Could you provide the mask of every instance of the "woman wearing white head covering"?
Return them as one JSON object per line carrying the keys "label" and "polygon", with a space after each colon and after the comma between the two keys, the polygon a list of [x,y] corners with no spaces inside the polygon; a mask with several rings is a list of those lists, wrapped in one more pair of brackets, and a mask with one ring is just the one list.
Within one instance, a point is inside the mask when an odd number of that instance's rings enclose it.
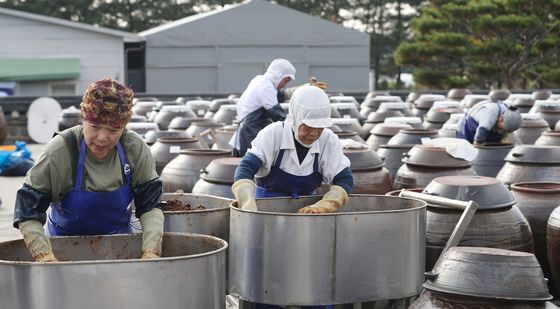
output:
{"label": "woman wearing white head covering", "polygon": [[[315,194],[315,190],[320,186],[322,182],[332,184],[330,191],[316,204],[300,209],[299,213],[322,213],[335,211],[348,202],[348,195],[351,191],[353,183],[349,160],[343,153],[339,139],[333,132],[325,128],[331,126],[329,98],[324,91],[314,86],[302,86],[295,91],[290,101],[289,113],[285,122],[277,122],[269,125],[258,134],[236,171],[235,180],[232,189],[241,208],[256,210],[255,197],[268,197],[310,195]],[[252,181],[256,175],[256,184]]]}
{"label": "woman wearing white head covering", "polygon": [[290,80],[294,80],[296,71],[293,65],[288,61],[284,59],[275,59],[271,63],[263,75],[258,75],[252,79],[248,86],[241,96],[237,104],[237,117],[240,121],[240,127],[232,139],[232,145],[235,149],[234,152],[236,156],[243,156],[246,152],[258,132],[273,121],[285,120],[286,115],[285,111],[281,108],[277,98],[278,91],[284,88]]}
{"label": "woman wearing white head covering", "polygon": [[[308,195],[313,195],[322,182],[332,184],[330,190],[316,203],[299,209],[298,213],[310,214],[334,212],[348,202],[353,183],[349,160],[343,153],[339,138],[327,128],[332,124],[330,116],[331,110],[329,98],[321,88],[313,86],[300,86],[293,94],[290,101],[289,112],[285,122],[276,122],[265,127],[251,143],[252,147],[243,158],[236,170],[232,190],[240,208],[248,210],[257,210],[255,197],[270,197]],[[256,304],[255,308],[260,309],[282,308],[272,305]],[[333,307],[328,305],[305,307],[316,309]],[[252,181],[255,176],[257,185]]]}

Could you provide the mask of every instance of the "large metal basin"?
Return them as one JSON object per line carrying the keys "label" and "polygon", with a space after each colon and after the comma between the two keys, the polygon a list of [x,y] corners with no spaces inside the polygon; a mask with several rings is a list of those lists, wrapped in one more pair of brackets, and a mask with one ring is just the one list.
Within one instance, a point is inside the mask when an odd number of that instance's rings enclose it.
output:
{"label": "large metal basin", "polygon": [[98,236],[55,237],[51,239],[54,253],[61,262],[49,263],[34,263],[22,239],[0,243],[0,307],[14,309],[77,309],[120,308],[126,309],[181,308],[225,308],[225,253],[228,245],[225,241],[211,236],[193,234],[165,233],[163,241],[163,255],[161,259],[141,260],[141,234]]}
{"label": "large metal basin", "polygon": [[252,212],[239,209],[232,203],[230,222],[229,281],[230,292],[238,293],[244,301],[282,305],[319,305],[349,303],[409,297],[417,294],[421,291],[424,280],[424,265],[426,238],[426,203],[415,199],[373,195],[351,195],[349,204],[335,214],[303,215],[296,214],[298,209],[318,201],[321,197],[302,197],[298,199],[283,198],[257,199],[258,212]]}
{"label": "large metal basin", "polygon": [[194,208],[200,205],[206,208],[202,210],[182,211],[164,211],[164,231],[169,232],[196,233],[214,236],[228,241],[229,237],[229,221],[230,213],[229,206],[233,200],[214,196],[193,194],[177,193],[163,193],[162,200],[170,200],[174,199],[192,205]]}

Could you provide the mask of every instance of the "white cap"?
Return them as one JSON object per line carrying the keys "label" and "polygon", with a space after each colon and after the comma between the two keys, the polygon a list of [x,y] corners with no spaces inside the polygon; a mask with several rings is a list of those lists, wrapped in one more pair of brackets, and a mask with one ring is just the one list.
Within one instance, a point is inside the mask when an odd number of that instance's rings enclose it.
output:
{"label": "white cap", "polygon": [[330,116],[331,112],[330,100],[323,90],[314,86],[299,86],[294,92],[290,100],[289,115],[288,115],[293,123],[293,128],[296,133],[301,124],[305,124],[310,127],[315,128],[328,128],[333,124]]}
{"label": "white cap", "polygon": [[295,80],[295,76],[296,70],[294,66],[287,60],[283,59],[276,59],[271,62],[266,71],[264,75],[270,79],[277,88],[282,79],[290,76],[291,80]]}

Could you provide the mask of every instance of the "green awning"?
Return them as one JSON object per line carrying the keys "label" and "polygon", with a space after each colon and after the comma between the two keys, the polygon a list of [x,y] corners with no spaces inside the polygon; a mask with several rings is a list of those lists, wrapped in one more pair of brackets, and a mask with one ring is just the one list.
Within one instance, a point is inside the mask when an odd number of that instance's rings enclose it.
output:
{"label": "green awning", "polygon": [[80,62],[79,58],[55,58],[51,59],[0,59],[0,81],[26,81],[45,80],[68,79],[78,78],[80,75]]}

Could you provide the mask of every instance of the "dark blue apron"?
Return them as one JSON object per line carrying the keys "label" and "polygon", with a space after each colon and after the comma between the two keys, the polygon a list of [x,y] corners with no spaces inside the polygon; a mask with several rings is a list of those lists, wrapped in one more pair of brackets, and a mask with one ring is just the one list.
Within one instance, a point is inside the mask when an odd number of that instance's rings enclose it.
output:
{"label": "dark blue apron", "polygon": [[[306,176],[297,176],[283,171],[280,167],[285,149],[281,149],[270,172],[267,176],[256,179],[257,186],[256,191],[256,197],[258,198],[291,196],[297,198],[302,195],[314,195],[316,189],[322,184],[322,176],[318,171],[318,154],[315,154],[312,173]],[[255,304],[255,309],[280,309],[284,307],[274,305],[260,304]],[[326,306],[303,306],[304,309],[332,309],[334,306],[328,305]]]}
{"label": "dark blue apron", "polygon": [[[468,140],[471,143],[473,143],[477,128],[479,127],[479,123],[475,119],[469,115],[465,114],[465,119],[463,127],[458,127],[456,137],[459,138]],[[484,143],[489,143],[500,142],[503,137],[504,136],[494,130],[490,130]]]}
{"label": "dark blue apron", "polygon": [[256,178],[256,185],[257,183],[256,194],[256,198],[292,196],[294,198],[304,195],[314,195],[316,189],[322,184],[322,176],[318,171],[318,154],[315,154],[313,165],[313,172],[306,176],[297,176],[283,171],[280,167],[285,149],[281,149],[274,164],[271,168],[270,172],[267,176]]}
{"label": "dark blue apron", "polygon": [[125,177],[125,182],[121,187],[114,191],[108,192],[92,192],[86,191],[81,188],[83,179],[84,169],[84,163],[86,152],[86,146],[83,138],[80,144],[79,158],[77,167],[76,180],[73,189],[67,193],[60,203],[52,203],[48,223],[47,231],[50,236],[97,235],[106,234],[131,233],[130,223],[131,211],[130,204],[133,198],[130,186],[131,178],[131,171],[120,142],[116,146]]}

